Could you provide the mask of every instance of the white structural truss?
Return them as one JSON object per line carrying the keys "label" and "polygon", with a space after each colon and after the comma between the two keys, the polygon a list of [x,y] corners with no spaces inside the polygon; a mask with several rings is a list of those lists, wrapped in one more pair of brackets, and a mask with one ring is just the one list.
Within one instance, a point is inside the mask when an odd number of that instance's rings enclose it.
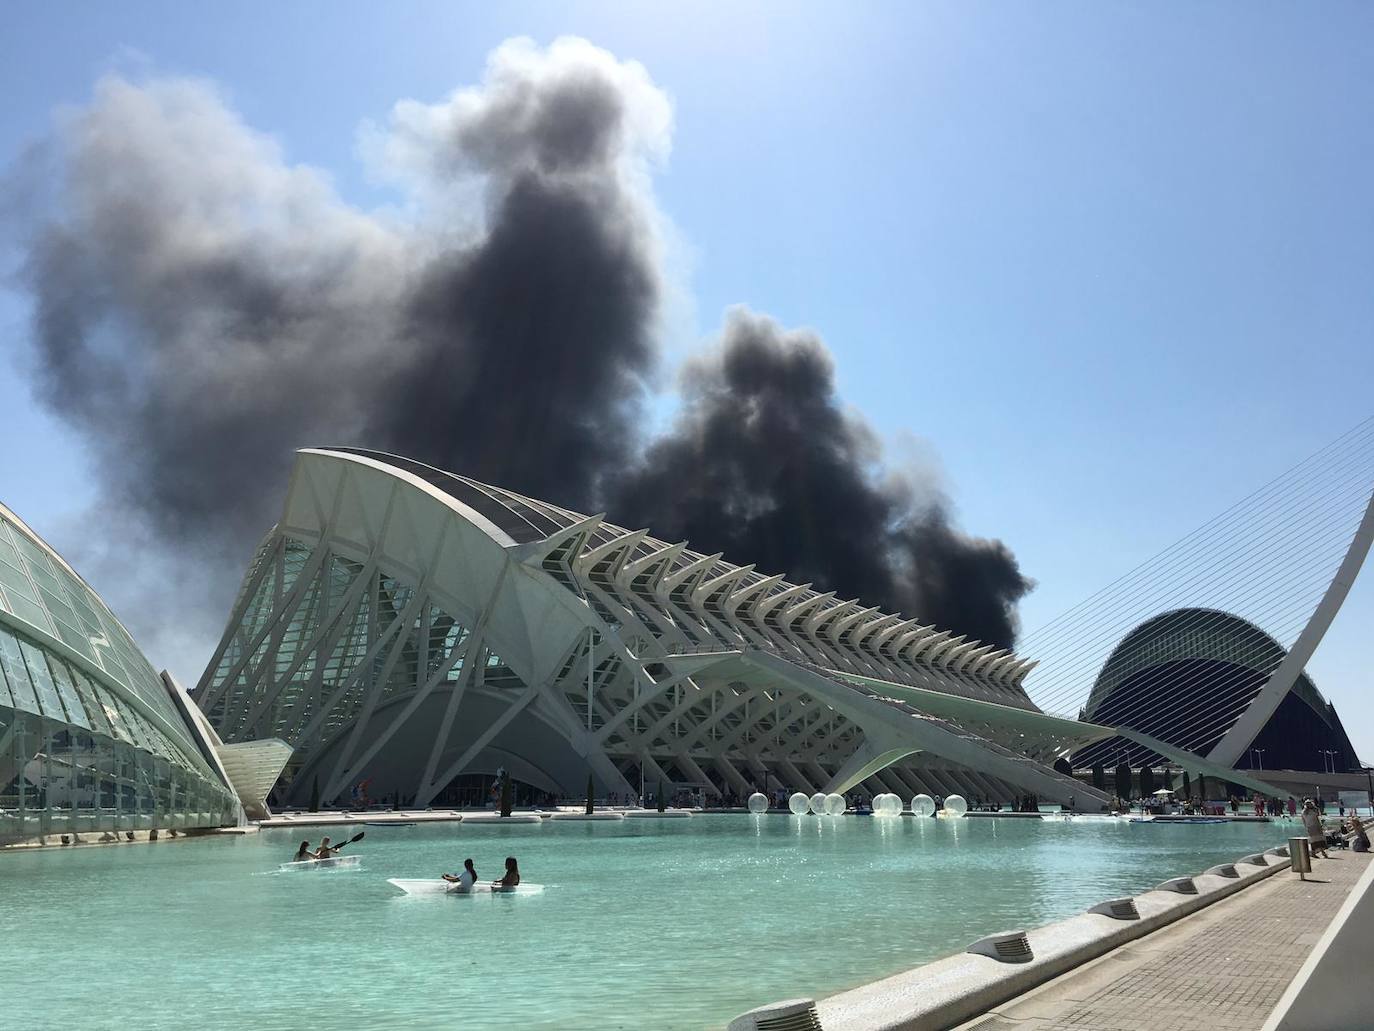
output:
{"label": "white structural truss", "polygon": [[289,801],[338,798],[365,781],[370,794],[425,806],[459,774],[489,774],[499,768],[540,789],[580,795],[591,770],[600,791],[637,794],[642,784],[740,794],[759,789],[952,793],[1003,802],[1023,794],[1096,807],[1106,796],[1050,766],[1071,750],[1115,731],[1041,714],[1019,686],[1034,662],[924,624],[671,543],[393,456],[351,449],[306,449],[298,454],[282,516],[254,556],[222,640],[196,691],[196,700],[226,742],[279,737],[296,749],[281,789]]}
{"label": "white structural truss", "polygon": [[[281,519],[262,542],[246,577],[220,644],[195,696],[225,742],[279,738],[295,750],[281,787],[288,802],[338,798],[366,782],[372,795],[426,805],[457,776],[506,770],[529,785],[562,794],[581,794],[590,770],[601,791],[634,794],[645,784],[742,794],[759,789],[952,793],[1003,802],[1020,794],[1093,806],[1107,797],[1051,766],[1084,746],[1120,737],[1185,769],[1263,792],[1269,788],[1219,753],[1199,756],[1129,727],[1100,725],[1048,714],[1031,702],[1021,683],[1037,662],[801,584],[605,522],[391,455],[342,447],[300,451]],[[1313,644],[1348,589],[1374,529],[1368,509],[1333,582],[1327,580],[1307,637]],[[1277,670],[1254,710],[1271,712],[1285,671]],[[1289,653],[1303,658],[1311,649],[1301,640]]]}

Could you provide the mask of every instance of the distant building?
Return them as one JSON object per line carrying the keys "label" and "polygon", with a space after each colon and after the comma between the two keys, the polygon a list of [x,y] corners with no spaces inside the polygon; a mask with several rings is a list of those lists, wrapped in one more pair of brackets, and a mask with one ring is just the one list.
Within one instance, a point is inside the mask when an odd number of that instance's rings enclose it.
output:
{"label": "distant building", "polygon": [[[1131,630],[1113,650],[1096,679],[1081,718],[1097,724],[1125,727],[1205,757],[1238,721],[1287,654],[1275,639],[1252,623],[1226,611],[1184,607],[1157,615]],[[1361,765],[1335,710],[1305,673],[1298,675],[1290,690],[1233,767],[1238,770],[1289,771],[1346,774],[1359,772]],[[1126,755],[1132,766],[1169,764],[1165,758],[1138,744],[1111,738],[1076,752],[1073,764],[1081,769],[1099,763],[1112,768]],[[1312,791],[1312,777],[1295,781],[1300,790]]]}

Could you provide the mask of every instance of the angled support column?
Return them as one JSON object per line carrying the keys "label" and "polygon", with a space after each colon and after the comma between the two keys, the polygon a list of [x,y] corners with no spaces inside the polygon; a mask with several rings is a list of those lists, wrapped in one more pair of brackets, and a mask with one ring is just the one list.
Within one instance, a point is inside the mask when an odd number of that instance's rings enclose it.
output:
{"label": "angled support column", "polygon": [[462,771],[503,729],[538,696],[538,687],[527,687],[508,707],[462,754],[433,780],[416,799],[416,808],[428,806],[439,789]]}
{"label": "angled support column", "polygon": [[1287,694],[1313,654],[1350,590],[1374,539],[1374,493],[1369,502],[1346,555],[1311,618],[1283,660],[1241,716],[1206,757],[1209,762],[1228,768],[1232,767],[1254,740]]}
{"label": "angled support column", "polygon": [[737,792],[746,795],[752,792],[756,788],[745,779],[728,759],[722,755],[717,755],[712,757],[712,763],[722,774]]}

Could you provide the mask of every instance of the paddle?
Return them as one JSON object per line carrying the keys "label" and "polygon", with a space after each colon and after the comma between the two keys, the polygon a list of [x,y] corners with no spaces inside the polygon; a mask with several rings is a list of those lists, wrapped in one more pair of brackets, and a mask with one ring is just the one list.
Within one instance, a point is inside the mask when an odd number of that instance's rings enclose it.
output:
{"label": "paddle", "polygon": [[354,843],[362,839],[365,835],[365,831],[361,831],[354,836],[352,838],[331,847],[335,852],[341,849],[345,846]]}

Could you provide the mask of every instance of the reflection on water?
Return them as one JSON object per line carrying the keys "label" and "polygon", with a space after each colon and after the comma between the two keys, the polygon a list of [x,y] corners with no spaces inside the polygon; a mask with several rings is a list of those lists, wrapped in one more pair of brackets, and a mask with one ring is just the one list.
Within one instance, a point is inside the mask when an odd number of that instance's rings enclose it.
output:
{"label": "reflection on water", "polygon": [[[799,995],[823,995],[956,951],[984,933],[1033,926],[1284,841],[1289,825],[1145,826],[1117,822],[768,816],[706,816],[687,821],[637,821],[509,827],[445,825],[367,829],[362,871],[259,876],[289,857],[306,833],[273,830],[255,836],[3,855],[0,860],[6,890],[0,894],[0,969],[65,971],[60,989],[29,980],[25,991],[5,993],[7,1027],[112,1027],[126,1015],[143,1029],[191,1027],[293,1029],[327,1018],[371,1028],[700,1028],[716,1026],[756,1004]],[[550,886],[543,895],[524,898],[403,897],[385,879],[432,876],[474,858],[480,878],[495,878],[513,853],[526,880]]]}

